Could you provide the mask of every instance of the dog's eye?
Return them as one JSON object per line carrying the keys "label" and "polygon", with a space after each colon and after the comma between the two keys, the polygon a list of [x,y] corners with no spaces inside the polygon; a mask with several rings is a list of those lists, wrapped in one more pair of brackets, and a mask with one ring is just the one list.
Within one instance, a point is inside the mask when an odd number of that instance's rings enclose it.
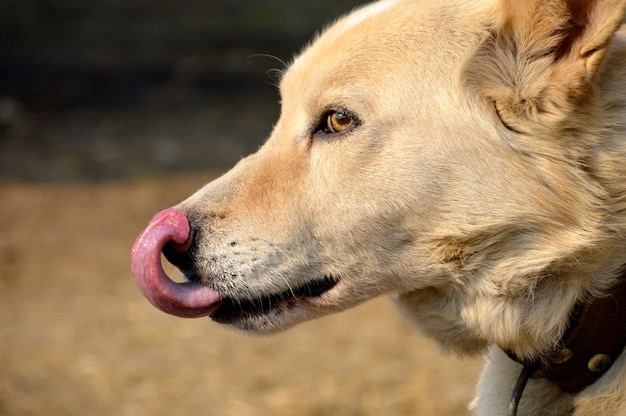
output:
{"label": "dog's eye", "polygon": [[340,133],[345,131],[351,127],[354,124],[355,120],[352,116],[342,112],[332,112],[327,116],[326,123],[326,130],[331,133]]}
{"label": "dog's eye", "polygon": [[314,137],[332,136],[347,133],[354,128],[358,126],[360,122],[358,118],[348,110],[334,109],[324,112],[313,130]]}

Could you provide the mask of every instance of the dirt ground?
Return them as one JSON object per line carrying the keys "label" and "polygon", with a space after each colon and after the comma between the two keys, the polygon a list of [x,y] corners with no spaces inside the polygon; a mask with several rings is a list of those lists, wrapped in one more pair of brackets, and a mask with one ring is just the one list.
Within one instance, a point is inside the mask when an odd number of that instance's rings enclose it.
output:
{"label": "dirt ground", "polygon": [[270,337],[252,337],[223,328],[207,319],[185,320],[168,316],[151,307],[137,289],[129,271],[129,252],[135,237],[156,211],[173,204],[213,177],[208,174],[181,174],[159,178],[101,182],[97,184],[39,184],[10,181],[0,182],[0,415],[127,415],[131,416],[188,415],[253,416],[274,415],[466,415],[481,362],[461,360],[440,354],[432,343],[423,339],[404,322],[388,299],[379,299],[344,313],[301,325],[285,333]]}

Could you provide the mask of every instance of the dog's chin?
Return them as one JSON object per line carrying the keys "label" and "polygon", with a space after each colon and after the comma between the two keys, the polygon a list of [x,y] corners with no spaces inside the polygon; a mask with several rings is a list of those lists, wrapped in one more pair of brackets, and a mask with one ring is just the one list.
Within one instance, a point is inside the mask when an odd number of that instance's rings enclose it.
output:
{"label": "dog's chin", "polygon": [[218,309],[211,314],[211,319],[219,323],[232,326],[243,331],[262,334],[269,334],[284,330],[300,322],[312,319],[320,315],[320,305],[322,296],[334,288],[340,280],[332,276],[327,276],[321,279],[308,282],[303,285],[282,292],[258,296],[254,298],[247,298],[243,296],[233,297],[224,297]]}

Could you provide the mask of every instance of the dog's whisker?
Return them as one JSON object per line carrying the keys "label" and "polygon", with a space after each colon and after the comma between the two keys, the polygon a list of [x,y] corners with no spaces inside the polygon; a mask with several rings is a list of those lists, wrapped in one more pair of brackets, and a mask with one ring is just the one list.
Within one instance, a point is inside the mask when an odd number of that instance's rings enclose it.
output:
{"label": "dog's whisker", "polygon": [[278,57],[274,55],[270,54],[256,53],[258,54],[253,54],[248,56],[247,58],[259,58],[257,57],[269,58],[273,60],[277,61],[285,68],[288,66],[285,61]]}
{"label": "dog's whisker", "polygon": [[272,68],[266,71],[266,74],[271,81],[264,81],[268,84],[274,87],[278,87],[282,78],[286,71],[285,68],[287,68],[287,63],[278,57],[274,55],[268,54],[252,54],[246,58],[257,58],[259,57],[270,58],[277,61],[282,65],[283,69],[277,68]]}
{"label": "dog's whisker", "polygon": [[291,293],[292,297],[296,298],[297,300],[297,297],[288,279],[286,279],[281,273],[281,278],[286,284],[290,293]]}

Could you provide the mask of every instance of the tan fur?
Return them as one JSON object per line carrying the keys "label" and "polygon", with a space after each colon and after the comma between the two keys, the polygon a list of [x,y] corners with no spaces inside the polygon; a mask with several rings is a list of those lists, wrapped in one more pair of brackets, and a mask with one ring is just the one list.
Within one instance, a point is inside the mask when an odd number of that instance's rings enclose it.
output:
{"label": "tan fur", "polygon": [[[307,319],[342,310],[382,294],[392,294],[405,315],[445,349],[465,355],[490,354],[474,407],[479,415],[503,415],[520,367],[498,351],[501,347],[529,359],[553,347],[563,332],[571,309],[578,301],[602,295],[614,282],[626,256],[626,37],[615,33],[625,17],[626,0],[420,0],[388,1],[357,11],[329,28],[293,62],[281,81],[282,113],[270,138],[260,150],[178,206],[203,231],[197,256],[204,283],[226,295],[256,298],[283,292],[316,277],[332,275],[340,279],[336,287],[319,297],[298,299],[281,309],[236,323],[240,328],[258,332],[275,332]],[[530,381],[519,415],[626,415],[626,358],[622,357],[603,378],[579,395],[566,395],[546,381]],[[313,134],[329,110],[351,112],[359,122],[345,134]]]}

